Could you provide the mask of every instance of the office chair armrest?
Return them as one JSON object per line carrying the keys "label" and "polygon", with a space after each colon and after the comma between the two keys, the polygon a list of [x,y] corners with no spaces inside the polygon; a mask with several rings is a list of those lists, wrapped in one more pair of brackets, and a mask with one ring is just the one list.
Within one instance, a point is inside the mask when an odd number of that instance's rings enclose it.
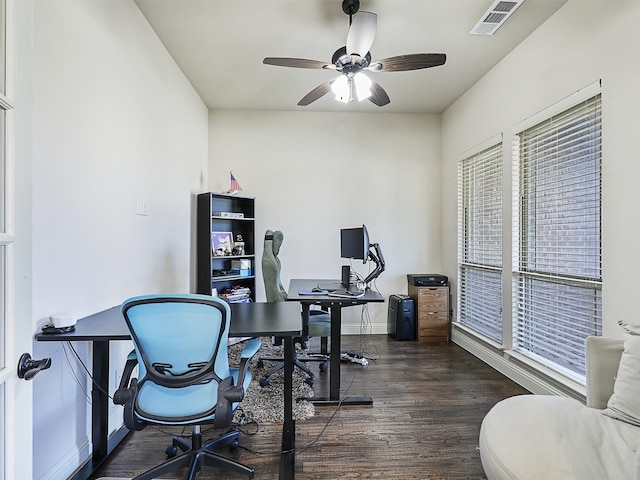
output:
{"label": "office chair armrest", "polygon": [[241,355],[241,359],[251,359],[258,351],[261,346],[261,340],[256,338],[251,338],[253,339],[248,340],[242,350]]}
{"label": "office chair armrest", "polygon": [[239,367],[238,381],[238,385],[241,386],[244,384],[244,379],[250,362],[257,353],[261,345],[261,340],[256,338],[252,338],[246,342],[241,353],[241,361]]}
{"label": "office chair armrest", "polygon": [[134,350],[128,356],[118,389],[114,392],[113,399],[113,403],[124,406],[124,412],[123,416],[125,425],[128,429],[138,431],[143,429],[147,425],[138,419],[134,413],[134,402],[137,395],[138,385],[137,378],[131,378],[131,374],[138,363],[137,357]]}
{"label": "office chair armrest", "polygon": [[[233,377],[230,376],[221,381],[218,385],[217,401],[213,425],[215,429],[227,428],[231,423],[233,416],[233,400],[228,397],[236,397],[238,388],[233,385]],[[240,400],[236,401],[241,401],[244,395],[243,387],[239,387],[240,391]]]}
{"label": "office chair armrest", "polygon": [[229,377],[221,381],[218,386],[218,402],[217,400],[214,422],[214,428],[224,428],[230,425],[233,417],[233,404],[241,402],[244,397],[244,379],[250,362],[257,353],[261,345],[261,340],[254,338],[247,341],[242,350],[237,385],[233,385],[233,377]]}
{"label": "office chair armrest", "polygon": [[133,398],[130,386],[131,375],[138,362],[135,350],[132,350],[129,354],[121,377],[118,389],[114,392],[113,400],[115,404],[124,405],[128,401]]}

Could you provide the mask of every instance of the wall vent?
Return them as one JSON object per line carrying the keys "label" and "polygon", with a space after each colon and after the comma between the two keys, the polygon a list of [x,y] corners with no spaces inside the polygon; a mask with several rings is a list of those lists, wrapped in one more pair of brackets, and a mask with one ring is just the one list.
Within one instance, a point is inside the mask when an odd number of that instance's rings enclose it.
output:
{"label": "wall vent", "polygon": [[498,29],[508,18],[525,0],[514,0],[510,1],[506,0],[496,0],[487,11],[483,15],[480,20],[471,31],[470,34],[475,35],[493,35]]}

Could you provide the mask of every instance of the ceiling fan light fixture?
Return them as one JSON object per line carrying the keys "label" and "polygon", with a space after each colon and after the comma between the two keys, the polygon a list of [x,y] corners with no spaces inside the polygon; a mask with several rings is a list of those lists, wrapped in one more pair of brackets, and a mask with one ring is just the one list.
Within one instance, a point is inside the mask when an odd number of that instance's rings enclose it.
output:
{"label": "ceiling fan light fixture", "polygon": [[351,103],[354,99],[354,91],[358,102],[369,98],[372,94],[371,90],[372,82],[365,74],[359,72],[353,75],[342,74],[332,83],[331,88],[336,100],[345,103]]}
{"label": "ceiling fan light fixture", "polygon": [[372,82],[363,72],[359,72],[354,75],[353,81],[355,85],[356,94],[358,101],[367,100],[372,94],[371,90]]}
{"label": "ceiling fan light fixture", "polygon": [[332,91],[335,95],[336,100],[344,103],[348,103],[352,101],[351,88],[351,80],[346,74],[341,75],[332,83],[331,88]]}

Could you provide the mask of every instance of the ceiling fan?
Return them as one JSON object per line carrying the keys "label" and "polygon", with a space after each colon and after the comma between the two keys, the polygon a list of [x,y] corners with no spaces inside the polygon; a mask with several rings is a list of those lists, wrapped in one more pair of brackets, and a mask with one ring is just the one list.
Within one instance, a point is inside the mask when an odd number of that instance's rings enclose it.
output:
{"label": "ceiling fan", "polygon": [[391,103],[388,95],[381,85],[367,77],[363,72],[393,72],[423,69],[443,65],[447,55],[439,53],[424,53],[400,55],[372,62],[369,50],[375,37],[377,25],[377,14],[364,11],[358,12],[360,0],[342,0],[342,11],[348,15],[350,24],[346,44],[334,52],[330,63],[316,60],[280,57],[267,57],[263,60],[264,64],[287,67],[314,69],[328,69],[337,71],[342,75],[322,83],[312,90],[298,102],[298,106],[306,106],[319,99],[330,91],[334,92],[337,100],[347,103],[356,98],[360,101],[368,98],[371,102],[380,107]]}

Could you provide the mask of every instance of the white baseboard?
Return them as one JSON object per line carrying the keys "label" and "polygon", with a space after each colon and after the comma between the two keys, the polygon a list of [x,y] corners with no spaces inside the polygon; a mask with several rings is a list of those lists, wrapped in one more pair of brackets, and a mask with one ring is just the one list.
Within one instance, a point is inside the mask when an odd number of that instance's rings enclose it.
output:
{"label": "white baseboard", "polygon": [[[362,332],[361,325],[348,324],[342,323],[341,333],[344,335],[360,335]],[[385,323],[383,324],[371,324],[369,329],[367,329],[366,334],[387,334],[387,324]]]}
{"label": "white baseboard", "polygon": [[81,443],[62,457],[46,472],[40,477],[40,480],[58,480],[62,478],[68,478],[74,474],[78,467],[84,464],[91,454],[89,438],[85,438]]}
{"label": "white baseboard", "polygon": [[548,377],[518,361],[504,352],[484,344],[471,335],[466,333],[461,329],[453,328],[451,341],[464,349],[508,378],[534,394],[563,396],[577,399],[584,402],[585,398],[584,391],[576,386],[566,384]]}

